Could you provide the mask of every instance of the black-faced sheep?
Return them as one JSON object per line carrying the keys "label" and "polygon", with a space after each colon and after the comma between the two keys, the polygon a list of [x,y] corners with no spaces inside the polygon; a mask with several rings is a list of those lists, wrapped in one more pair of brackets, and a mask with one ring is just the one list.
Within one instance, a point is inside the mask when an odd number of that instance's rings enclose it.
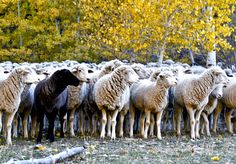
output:
{"label": "black-faced sheep", "polygon": [[180,82],[178,84],[175,88],[174,97],[175,102],[174,105],[174,112],[176,117],[175,119],[177,122],[177,135],[180,135],[180,129],[181,113],[183,108],[186,107],[187,111],[189,114],[190,118],[191,138],[193,139],[198,138],[200,137],[199,132],[199,122],[201,113],[204,108],[208,102],[208,99],[210,94],[217,86],[218,85],[222,83],[227,83],[228,80],[226,75],[224,71],[219,67],[213,67],[209,69],[208,69],[201,74],[199,75],[189,75],[181,78]]}
{"label": "black-faced sheep", "polygon": [[[133,137],[133,127],[135,114],[135,110],[137,109],[142,111],[141,116],[140,122],[141,132],[142,137],[147,138],[148,129],[149,129],[151,113],[155,113],[157,117],[156,119],[157,129],[157,135],[158,139],[161,139],[161,131],[160,126],[162,113],[167,104],[167,99],[168,89],[172,86],[176,85],[177,84],[177,80],[174,74],[170,71],[162,71],[158,76],[156,82],[153,82],[149,80],[143,80],[131,86],[131,94],[130,99],[131,103],[130,108],[130,112],[131,116],[130,121],[130,137]],[[144,127],[144,123],[146,117],[145,130]]]}
{"label": "black-faced sheep", "polygon": [[72,74],[69,70],[65,69],[63,69],[55,72],[48,78],[43,80],[38,83],[35,89],[34,96],[35,101],[34,106],[37,113],[37,117],[39,125],[39,131],[37,139],[37,143],[40,143],[42,138],[42,134],[44,123],[43,118],[44,120],[44,113],[48,119],[49,122],[48,135],[50,142],[53,142],[55,138],[54,137],[54,123],[56,116],[59,111],[59,117],[61,126],[60,129],[60,133],[61,137],[64,137],[63,125],[64,121],[64,116],[66,115],[67,109],[67,104],[68,92],[67,87],[68,85],[72,85],[77,86],[80,82],[78,78]]}
{"label": "black-faced sheep", "polygon": [[19,67],[15,69],[14,69],[7,78],[7,79],[0,82],[0,103],[1,101],[0,108],[0,130],[2,127],[2,113],[4,113],[4,135],[6,138],[7,144],[10,145],[12,144],[11,138],[11,134],[12,122],[16,112],[17,112],[21,99],[21,95],[27,83],[31,83],[38,82],[39,80],[36,73],[31,69],[28,67]]}
{"label": "black-faced sheep", "polygon": [[[107,117],[111,117],[111,121],[112,131],[111,138],[114,139],[116,138],[115,127],[116,129],[116,119],[117,115],[122,109],[127,100],[126,101],[127,98],[125,90],[130,87],[129,86],[131,82],[132,83],[137,82],[138,78],[137,74],[135,73],[133,69],[128,66],[121,66],[117,68],[110,74],[106,75],[102,77],[95,83],[94,87],[94,91],[95,101],[99,109],[102,113],[102,119],[101,124],[102,124],[100,137],[103,138],[105,137],[105,127],[107,123]],[[110,130],[109,128],[108,126],[108,130]]]}

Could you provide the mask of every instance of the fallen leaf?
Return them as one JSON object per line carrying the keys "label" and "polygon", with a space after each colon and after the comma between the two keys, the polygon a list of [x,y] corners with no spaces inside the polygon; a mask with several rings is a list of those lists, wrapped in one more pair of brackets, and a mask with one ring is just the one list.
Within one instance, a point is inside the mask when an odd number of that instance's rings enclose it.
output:
{"label": "fallen leaf", "polygon": [[53,152],[58,152],[58,149],[52,149]]}
{"label": "fallen leaf", "polygon": [[34,149],[42,151],[47,149],[46,148],[46,147],[40,144],[38,146],[37,144],[34,148]]}
{"label": "fallen leaf", "polygon": [[220,159],[220,157],[218,156],[214,156],[210,159],[214,161],[219,161]]}

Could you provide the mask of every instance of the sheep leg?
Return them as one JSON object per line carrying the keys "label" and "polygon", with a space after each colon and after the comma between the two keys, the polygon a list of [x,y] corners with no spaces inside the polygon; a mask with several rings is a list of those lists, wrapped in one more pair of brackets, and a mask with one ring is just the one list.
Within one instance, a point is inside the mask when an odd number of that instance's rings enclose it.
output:
{"label": "sheep leg", "polygon": [[177,136],[181,136],[181,116],[182,110],[180,106],[176,105],[175,104],[174,116],[175,120],[174,118],[175,125],[173,126],[176,127],[177,135]]}
{"label": "sheep leg", "polygon": [[37,120],[37,116],[34,114],[35,115],[31,115],[31,137],[34,138],[36,134],[36,130]]}
{"label": "sheep leg", "polygon": [[[65,131],[64,131],[66,128],[65,129],[66,125],[65,126],[66,122],[67,114],[66,109],[63,109],[62,112],[61,112],[59,117],[60,121],[60,137],[63,138],[64,138],[64,135]],[[55,120],[56,116],[56,112],[53,116],[53,120]],[[53,121],[53,128],[52,128],[54,131],[54,122],[56,121]]]}
{"label": "sheep leg", "polygon": [[14,118],[16,111],[16,109],[13,113],[9,113],[5,114],[7,115],[6,125],[7,123],[7,145],[12,145],[11,134],[12,122]]}
{"label": "sheep leg", "polygon": [[107,136],[110,137],[111,137],[111,126],[112,122],[110,113],[108,113],[107,116]]}
{"label": "sheep leg", "polygon": [[161,121],[163,110],[159,112],[157,112],[156,117],[157,132],[157,137],[160,141],[162,139],[161,134]]}
{"label": "sheep leg", "polygon": [[185,132],[189,131],[189,127],[190,129],[189,124],[190,126],[189,122],[189,118],[187,110],[184,109],[183,112],[183,116],[184,126],[184,130]]}
{"label": "sheep leg", "polygon": [[201,116],[202,116],[200,119],[200,123],[201,125],[200,132],[203,136],[204,135],[205,125],[205,120],[203,114],[203,112]]}
{"label": "sheep leg", "polygon": [[212,129],[215,134],[217,130],[217,124],[218,118],[222,110],[223,106],[221,102],[219,100],[215,110],[213,114],[213,125]]}
{"label": "sheep leg", "polygon": [[116,122],[117,124],[116,119],[118,114],[118,110],[116,110],[112,112],[111,122],[112,126],[112,130],[111,139],[114,140],[115,140],[116,136]]}
{"label": "sheep leg", "polygon": [[3,127],[2,131],[3,129],[3,135],[6,140],[7,138],[7,127],[8,113],[7,115],[5,111],[4,116]]}
{"label": "sheep leg", "polygon": [[96,135],[97,129],[98,115],[98,113],[95,113],[94,116],[94,126],[91,127],[93,130],[92,134]]}
{"label": "sheep leg", "polygon": [[144,138],[147,138],[148,131],[150,124],[150,116],[151,112],[149,110],[145,110],[146,119],[145,126]]}
{"label": "sheep leg", "polygon": [[28,139],[28,130],[27,126],[28,122],[28,118],[29,114],[27,113],[25,113],[22,120],[23,133],[23,137],[26,139]]}
{"label": "sheep leg", "polygon": [[154,114],[151,114],[150,119],[150,129],[149,134],[152,138],[154,135],[154,125],[155,123]]}
{"label": "sheep leg", "polygon": [[130,137],[133,137],[133,128],[134,124],[135,112],[134,106],[131,104],[130,107]]}
{"label": "sheep leg", "polygon": [[144,129],[145,115],[145,114],[146,113],[142,112],[140,114],[140,127],[141,135],[144,139],[144,132],[145,134]]}
{"label": "sheep leg", "polygon": [[228,131],[230,134],[233,134],[233,131],[231,123],[231,115],[233,110],[228,108],[227,108],[225,112],[225,119]]}
{"label": "sheep leg", "polygon": [[[195,122],[196,120],[195,125],[196,126],[195,128],[196,132],[195,130],[195,136],[196,138],[200,138],[199,130],[200,118],[202,111],[203,110],[197,110],[196,113],[196,117]],[[204,109],[204,108],[205,107],[201,108]]]}
{"label": "sheep leg", "polygon": [[0,134],[2,130],[2,116],[3,114],[0,110]]}
{"label": "sheep leg", "polygon": [[195,117],[195,110],[194,112],[193,108],[189,107],[187,107],[187,111],[188,111],[190,117],[190,121],[191,135],[191,139],[195,139],[195,124],[196,126],[195,121],[194,115]]}
{"label": "sheep leg", "polygon": [[[209,122],[208,117],[203,111],[202,114],[204,121],[203,127],[207,128],[206,129],[207,136],[210,137],[211,136],[209,128]],[[203,129],[204,131],[204,128]]]}
{"label": "sheep leg", "polygon": [[83,134],[84,136],[84,132],[83,119],[83,111],[81,110],[78,111],[79,127],[79,130],[82,136]]}
{"label": "sheep leg", "polygon": [[68,127],[70,135],[70,137],[75,137],[74,128],[73,124],[74,126],[74,120],[75,110],[77,109],[73,109],[70,111],[68,111],[68,118],[69,116],[68,121]]}
{"label": "sheep leg", "polygon": [[50,142],[54,142],[55,140],[54,131],[53,133],[54,129],[54,121],[56,120],[52,119],[49,119],[49,128],[48,132],[49,140]]}
{"label": "sheep leg", "polygon": [[14,124],[13,129],[13,138],[17,138],[18,134],[17,136],[18,130],[18,115],[17,113],[14,117],[14,121],[12,122],[14,122],[13,126]]}
{"label": "sheep leg", "polygon": [[39,143],[41,143],[42,138],[42,134],[44,125],[44,114],[43,113],[39,113],[37,120],[38,124],[39,124],[39,128],[38,135],[36,142]]}
{"label": "sheep leg", "polygon": [[168,119],[169,117],[169,113],[168,109],[165,109],[162,115],[163,115],[163,129],[162,127],[163,131],[166,130],[167,126]]}
{"label": "sheep leg", "polygon": [[107,122],[107,115],[106,110],[103,109],[101,110],[102,114],[102,125],[101,129],[102,127],[101,132],[100,138],[103,138],[101,139],[105,138],[105,129]]}
{"label": "sheep leg", "polygon": [[123,127],[125,115],[126,113],[123,111],[120,112],[119,123],[119,127],[118,125],[119,129],[119,137],[123,137]]}

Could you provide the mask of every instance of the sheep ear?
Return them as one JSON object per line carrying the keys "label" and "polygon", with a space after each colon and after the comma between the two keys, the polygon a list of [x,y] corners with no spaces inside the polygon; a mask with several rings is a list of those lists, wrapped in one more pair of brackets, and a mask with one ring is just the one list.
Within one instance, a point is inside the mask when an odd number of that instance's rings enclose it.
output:
{"label": "sheep ear", "polygon": [[160,74],[159,76],[162,80],[165,76],[163,74]]}
{"label": "sheep ear", "polygon": [[72,74],[73,73],[77,72],[77,69],[75,67],[71,69]]}
{"label": "sheep ear", "polygon": [[222,74],[222,71],[218,69],[214,69],[216,70],[213,70],[213,74],[217,76],[218,75]]}
{"label": "sheep ear", "polygon": [[20,74],[25,75],[30,73],[30,70],[26,69],[20,69],[19,73],[20,71]]}
{"label": "sheep ear", "polygon": [[183,73],[188,74],[192,74],[192,73],[191,69],[187,69],[183,71],[185,72]]}
{"label": "sheep ear", "polygon": [[88,73],[94,73],[94,71],[90,69],[89,68]]}

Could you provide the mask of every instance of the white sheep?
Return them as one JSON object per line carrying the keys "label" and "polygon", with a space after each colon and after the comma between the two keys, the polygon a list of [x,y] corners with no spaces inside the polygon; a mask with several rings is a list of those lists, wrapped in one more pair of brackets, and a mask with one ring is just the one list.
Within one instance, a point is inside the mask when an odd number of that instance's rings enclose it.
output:
{"label": "white sheep", "polygon": [[[130,137],[133,137],[133,128],[135,113],[135,109],[138,109],[142,111],[141,120],[140,119],[141,135],[145,138],[147,138],[147,135],[149,127],[150,121],[150,117],[151,113],[155,113],[157,117],[156,119],[157,129],[157,135],[158,139],[161,139],[161,133],[160,126],[162,113],[167,104],[167,100],[168,90],[171,86],[173,86],[177,84],[177,80],[173,72],[169,71],[162,71],[158,76],[156,82],[153,82],[149,80],[143,80],[139,82],[132,85],[131,88],[131,94],[130,99],[131,103],[130,108],[130,112],[131,116],[130,121]],[[144,121],[146,117],[145,130],[144,127]]]}
{"label": "white sheep", "polygon": [[4,135],[6,139],[8,145],[12,145],[11,137],[11,133],[12,123],[14,116],[18,109],[20,102],[21,98],[21,94],[23,91],[26,84],[27,83],[31,83],[38,82],[39,80],[36,73],[31,69],[28,67],[20,67],[13,70],[6,80],[0,82],[0,103],[1,101],[0,108],[0,130],[2,127],[2,115],[4,112]]}
{"label": "white sheep", "polygon": [[181,113],[183,108],[186,107],[187,111],[188,112],[190,117],[191,139],[199,138],[200,137],[199,132],[199,122],[201,113],[205,106],[208,102],[208,99],[211,92],[215,89],[217,85],[223,83],[227,83],[228,80],[226,75],[224,71],[219,67],[212,67],[212,68],[205,70],[202,74],[198,75],[186,75],[180,79],[179,83],[178,84],[175,88],[174,95],[174,112],[176,116],[175,120],[177,121],[177,135],[180,135],[180,129]]}
{"label": "white sheep", "polygon": [[223,87],[223,97],[219,100],[216,108],[214,113],[213,126],[213,132],[216,132],[216,129],[218,117],[221,112],[223,108],[226,108],[225,113],[225,119],[227,127],[228,132],[232,134],[233,132],[232,126],[231,123],[231,115],[234,109],[236,109],[236,77],[230,77],[229,80],[230,80],[229,85],[228,83],[224,89]]}
{"label": "white sheep", "polygon": [[[105,63],[102,67],[101,70],[96,71],[93,73],[89,74],[88,78],[90,79],[88,84],[87,82],[86,85],[86,97],[84,105],[86,115],[87,115],[89,121],[90,129],[91,131],[92,129],[92,134],[96,134],[97,128],[97,124],[99,112],[98,108],[95,102],[94,90],[94,86],[95,84],[98,80],[100,78],[107,74],[111,73],[112,71],[123,64],[122,62],[116,59]],[[80,123],[80,129],[83,134],[83,132],[82,123]],[[80,112],[79,115],[80,120],[82,120],[80,113],[81,114]],[[94,125],[92,122],[93,119]]]}
{"label": "white sheep", "polygon": [[75,112],[80,106],[85,99],[87,93],[86,88],[87,90],[85,82],[89,82],[89,79],[87,78],[88,70],[87,66],[86,66],[82,64],[78,64],[71,69],[71,72],[82,82],[77,86],[68,86],[68,93],[67,110],[68,124],[70,135],[71,137],[75,136],[74,131],[73,125]]}
{"label": "white sheep", "polygon": [[223,87],[226,85],[220,84],[212,91],[212,92],[209,96],[209,100],[207,104],[202,112],[201,116],[204,122],[204,124],[202,124],[201,129],[201,134],[204,134],[204,128],[206,128],[207,137],[208,136],[210,136],[209,123],[208,117],[215,109],[217,105],[218,101],[218,99],[221,99],[223,95]]}
{"label": "white sheep", "polygon": [[111,122],[112,130],[111,139],[115,139],[116,137],[115,131],[116,123],[116,119],[118,112],[120,112],[124,106],[127,100],[127,96],[125,90],[129,87],[130,83],[134,83],[138,80],[138,76],[134,71],[133,69],[128,66],[121,66],[117,68],[110,74],[106,75],[102,77],[95,83],[94,87],[94,91],[95,101],[99,109],[102,113],[102,122],[101,133],[100,137],[103,138],[105,137],[105,127],[107,123],[107,117],[111,117]]}

